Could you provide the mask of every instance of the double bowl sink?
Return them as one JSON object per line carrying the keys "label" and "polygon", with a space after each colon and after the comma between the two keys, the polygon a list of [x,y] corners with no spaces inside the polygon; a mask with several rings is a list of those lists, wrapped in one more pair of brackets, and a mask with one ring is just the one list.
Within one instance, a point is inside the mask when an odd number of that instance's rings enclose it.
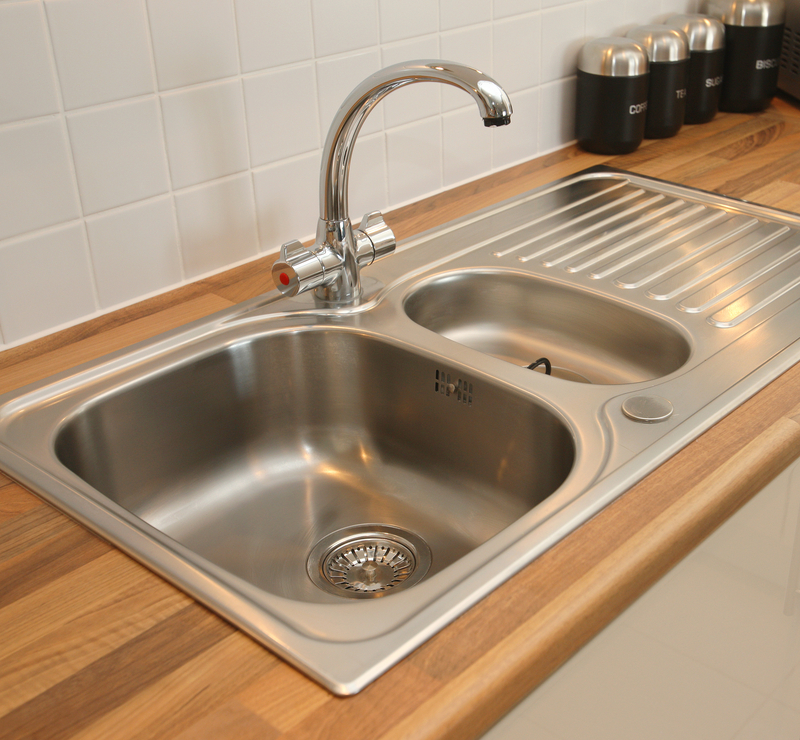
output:
{"label": "double bowl sink", "polygon": [[275,292],[0,398],[0,467],[33,491],[171,581],[336,693],[354,694],[800,358],[800,219],[789,214],[605,168],[594,168],[401,243],[395,255],[368,268],[361,304],[332,310],[305,296],[286,300]]}

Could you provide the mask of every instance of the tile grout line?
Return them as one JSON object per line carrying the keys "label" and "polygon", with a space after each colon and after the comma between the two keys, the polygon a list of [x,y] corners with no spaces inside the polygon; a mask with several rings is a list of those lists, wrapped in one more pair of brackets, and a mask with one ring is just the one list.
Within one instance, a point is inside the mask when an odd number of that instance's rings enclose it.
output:
{"label": "tile grout line", "polygon": [[[90,246],[86,216],[77,173],[74,149],[64,102],[62,83],[55,54],[51,29],[51,23],[46,3],[40,0],[39,6],[41,10],[49,55],[55,80],[55,88],[62,134],[66,140],[70,172],[78,207],[78,219],[80,223],[83,237],[83,250],[90,267],[90,283],[92,291],[92,299],[95,311],[100,310],[100,303],[97,270]],[[62,228],[72,220],[57,224]],[[30,230],[19,237],[31,236]]]}

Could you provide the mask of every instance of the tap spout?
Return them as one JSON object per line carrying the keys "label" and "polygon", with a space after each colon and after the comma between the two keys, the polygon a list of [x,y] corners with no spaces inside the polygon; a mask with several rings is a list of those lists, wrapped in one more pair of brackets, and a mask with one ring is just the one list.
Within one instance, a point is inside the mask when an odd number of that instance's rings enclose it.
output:
{"label": "tap spout", "polygon": [[323,151],[320,182],[320,219],[325,222],[341,222],[348,218],[348,185],[350,161],[357,136],[367,116],[382,98],[394,90],[414,83],[432,81],[459,87],[474,98],[486,126],[498,126],[510,123],[512,107],[508,96],[501,86],[486,74],[462,64],[440,60],[418,60],[389,66],[368,77],[353,90],[338,110],[330,127]]}
{"label": "tap spout", "polygon": [[320,213],[314,246],[306,248],[296,240],[282,245],[280,258],[273,264],[273,278],[278,289],[289,297],[314,288],[315,297],[327,305],[351,305],[362,297],[360,269],[393,252],[396,245],[395,237],[379,212],[367,213],[355,231],[349,219],[348,198],[349,167],[357,136],[368,114],[389,92],[413,83],[431,81],[459,87],[473,97],[487,127],[509,124],[512,108],[507,94],[494,80],[478,70],[456,63],[438,60],[419,60],[387,67],[368,77],[351,92],[337,112],[329,130],[323,151],[320,181]]}

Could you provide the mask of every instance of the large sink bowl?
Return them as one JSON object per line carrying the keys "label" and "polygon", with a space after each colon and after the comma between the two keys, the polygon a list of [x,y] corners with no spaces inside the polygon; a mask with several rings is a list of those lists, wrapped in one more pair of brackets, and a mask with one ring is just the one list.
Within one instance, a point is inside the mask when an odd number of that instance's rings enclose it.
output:
{"label": "large sink bowl", "polygon": [[[358,691],[618,496],[800,357],[800,221],[792,215],[598,167],[408,240],[392,256],[367,268],[361,304],[338,308],[272,293],[0,398],[0,467],[23,485],[169,580],[337,694]],[[552,377],[523,367],[544,356],[552,360]]]}
{"label": "large sink bowl", "polygon": [[371,524],[375,530],[386,524],[421,539],[430,549],[429,577],[446,568],[538,505],[564,482],[573,464],[576,450],[568,427],[548,409],[488,380],[454,379],[466,389],[448,394],[444,373],[431,358],[361,333],[334,329],[314,328],[249,337],[101,396],[76,410],[55,435],[55,455],[66,468],[119,506],[222,569],[275,596],[313,603],[336,603],[340,596],[384,595],[403,585],[342,583],[341,592],[321,589],[307,574],[307,559],[317,543],[339,531]]}
{"label": "large sink bowl", "polygon": [[509,271],[461,270],[438,275],[415,289],[405,302],[406,313],[415,322],[454,341],[517,365],[526,366],[544,356],[551,361],[553,375],[564,379],[601,384],[635,383],[662,377],[678,370],[690,357],[690,345],[686,336],[674,325],[614,301],[583,291],[539,279],[528,274]]}

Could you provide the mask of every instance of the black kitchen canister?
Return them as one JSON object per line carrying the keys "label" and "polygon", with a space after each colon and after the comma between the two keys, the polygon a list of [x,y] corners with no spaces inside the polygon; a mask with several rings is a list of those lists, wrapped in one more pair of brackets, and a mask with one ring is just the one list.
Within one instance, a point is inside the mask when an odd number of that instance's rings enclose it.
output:
{"label": "black kitchen canister", "polygon": [[671,16],[665,24],[683,31],[688,39],[690,53],[688,70],[686,107],[684,124],[701,124],[712,120],[718,111],[725,59],[725,27],[719,20],[697,14]]}
{"label": "black kitchen canister", "polygon": [[649,139],[670,137],[677,134],[684,122],[686,103],[689,56],[689,42],[683,31],[663,25],[647,25],[632,29],[626,34],[646,50],[649,61],[649,73],[648,106],[646,116],[644,137]]}
{"label": "black kitchen canister", "polygon": [[719,105],[720,110],[734,112],[749,112],[763,110],[769,105],[777,90],[781,51],[784,32],[785,10],[784,0],[707,0],[705,10],[706,14],[720,20],[725,26],[726,44],[724,75]]}
{"label": "black kitchen canister", "polygon": [[584,45],[578,56],[576,113],[576,135],[579,145],[587,151],[604,154],[624,154],[634,151],[641,143],[644,137],[649,75],[647,54],[643,48],[631,39],[620,37],[593,39]]}

